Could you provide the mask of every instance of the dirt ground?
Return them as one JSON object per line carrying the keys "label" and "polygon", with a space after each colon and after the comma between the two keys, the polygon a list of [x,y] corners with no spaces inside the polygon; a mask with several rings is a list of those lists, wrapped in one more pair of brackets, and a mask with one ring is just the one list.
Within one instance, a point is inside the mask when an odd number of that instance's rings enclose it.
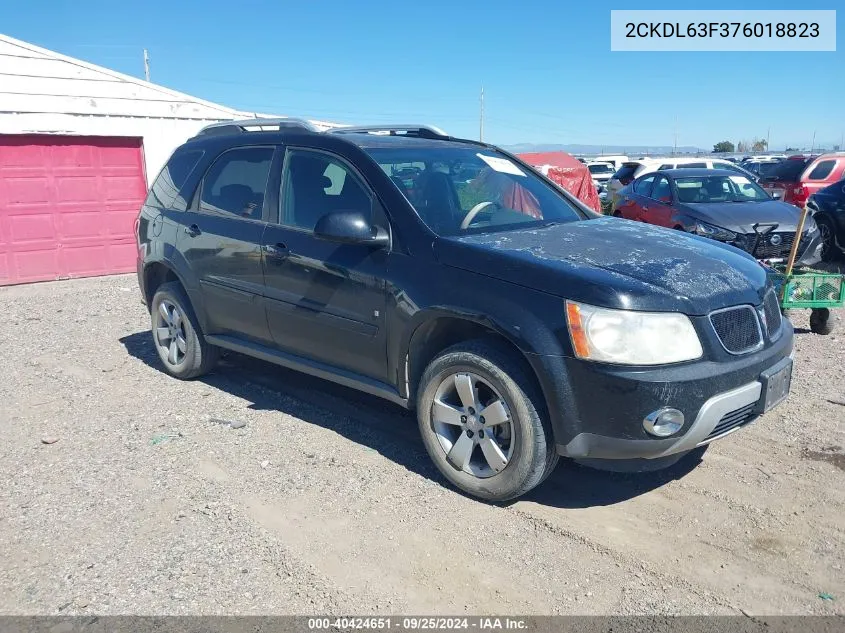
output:
{"label": "dirt ground", "polygon": [[[845,321],[832,336],[820,337],[807,332],[807,312],[795,313],[797,354],[792,396],[786,403],[742,431],[714,444],[701,460],[687,460],[664,472],[633,475],[606,474],[563,462],[547,483],[520,501],[500,506],[482,504],[450,489],[427,460],[412,415],[383,401],[234,354],[206,379],[183,383],[164,375],[152,345],[148,320],[132,275],[0,288],[0,419],[4,438],[0,446],[0,613],[9,614],[400,614],[404,613],[481,614],[845,614]],[[236,430],[219,419],[246,423]]]}

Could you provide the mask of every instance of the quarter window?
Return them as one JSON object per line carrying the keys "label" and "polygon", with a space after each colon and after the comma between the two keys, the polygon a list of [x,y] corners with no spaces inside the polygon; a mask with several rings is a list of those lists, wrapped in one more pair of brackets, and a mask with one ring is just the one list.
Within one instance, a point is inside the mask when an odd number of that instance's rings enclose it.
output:
{"label": "quarter window", "polygon": [[250,147],[230,150],[220,156],[205,175],[201,192],[200,211],[211,213],[229,215],[250,219],[261,219],[265,192],[274,149],[270,147]]}
{"label": "quarter window", "polygon": [[808,176],[808,180],[823,180],[829,176],[837,162],[834,160],[825,160],[818,163],[812,170]]}
{"label": "quarter window", "polygon": [[181,210],[186,210],[187,206],[182,189],[190,175],[203,155],[203,151],[199,150],[176,152],[170,159],[158,176],[149,191],[145,204],[160,208],[173,208]]}
{"label": "quarter window", "polygon": [[326,154],[303,150],[290,150],[286,158],[283,179],[280,216],[281,224],[307,230],[312,232],[318,220],[327,214],[339,211],[356,211],[369,221],[372,221],[372,199],[360,181],[343,162]]}

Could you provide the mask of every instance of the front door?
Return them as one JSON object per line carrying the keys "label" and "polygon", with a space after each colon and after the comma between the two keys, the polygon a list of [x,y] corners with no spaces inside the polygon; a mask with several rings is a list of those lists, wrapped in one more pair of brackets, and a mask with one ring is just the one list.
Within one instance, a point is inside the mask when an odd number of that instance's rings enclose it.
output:
{"label": "front door", "polygon": [[386,229],[387,225],[376,200],[364,182],[346,162],[333,155],[313,150],[288,149],[285,157],[278,207],[278,222],[271,223],[264,232],[263,247],[266,311],[271,335],[277,347],[283,351],[382,381],[389,381],[386,370],[385,279],[390,250],[355,244],[340,244],[315,238],[313,230],[319,218],[332,211],[349,210],[359,211]]}
{"label": "front door", "polygon": [[269,342],[270,338],[263,306],[263,269],[261,253],[261,241],[266,225],[264,210],[265,193],[275,148],[270,146],[233,148],[220,155],[207,171],[200,185],[199,194],[189,210],[183,213],[182,227],[176,246],[197,276],[207,317],[206,334],[228,334]]}

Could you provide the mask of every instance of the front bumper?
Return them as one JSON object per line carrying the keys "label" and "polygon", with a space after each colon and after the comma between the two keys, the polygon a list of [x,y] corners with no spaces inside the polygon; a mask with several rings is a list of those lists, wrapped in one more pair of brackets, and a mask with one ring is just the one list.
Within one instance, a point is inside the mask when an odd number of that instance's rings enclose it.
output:
{"label": "front bumper", "polygon": [[[580,387],[590,393],[590,402],[583,402],[580,424],[581,431],[556,447],[559,454],[575,459],[598,460],[656,459],[684,453],[727,435],[751,423],[762,413],[763,387],[761,373],[792,361],[792,326],[784,318],[783,325],[784,331],[776,343],[766,349],[728,363],[697,363],[682,367],[635,371],[604,371],[577,361],[568,369]],[[648,435],[642,427],[642,420],[649,413],[663,407],[672,407],[683,411],[686,421],[681,430],[673,437],[662,439]]]}

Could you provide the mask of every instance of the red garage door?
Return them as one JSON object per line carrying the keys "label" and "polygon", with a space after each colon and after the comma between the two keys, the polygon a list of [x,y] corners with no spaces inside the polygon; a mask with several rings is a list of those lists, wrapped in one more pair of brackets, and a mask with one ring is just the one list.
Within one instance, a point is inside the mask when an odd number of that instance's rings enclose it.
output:
{"label": "red garage door", "polygon": [[131,138],[0,135],[0,285],[127,272],[135,269],[134,222],[146,192],[140,139]]}

